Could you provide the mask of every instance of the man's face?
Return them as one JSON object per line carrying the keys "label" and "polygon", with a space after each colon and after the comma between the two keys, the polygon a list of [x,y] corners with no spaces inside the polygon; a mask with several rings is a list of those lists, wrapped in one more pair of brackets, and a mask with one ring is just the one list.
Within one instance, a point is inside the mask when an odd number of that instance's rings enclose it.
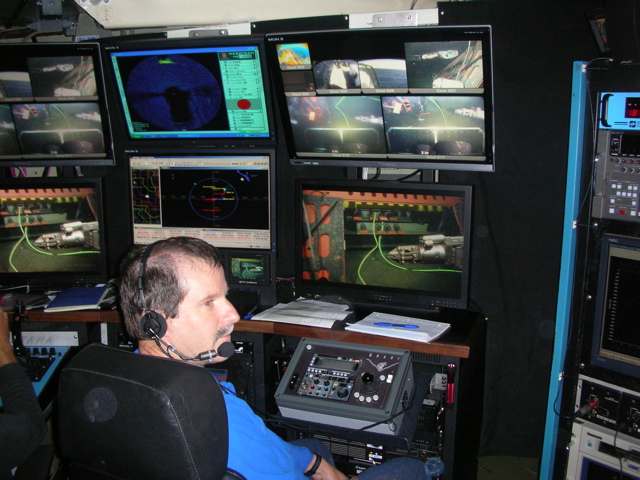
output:
{"label": "man's face", "polygon": [[[165,339],[179,351],[185,355],[192,357],[209,350],[217,350],[222,343],[231,341],[230,337],[234,324],[240,319],[233,305],[226,298],[227,286],[222,267],[213,268],[200,260],[190,266],[181,266],[181,273],[184,277],[187,294],[179,307],[177,316],[167,319],[168,329]],[[225,357],[214,357],[213,362],[224,361]]]}

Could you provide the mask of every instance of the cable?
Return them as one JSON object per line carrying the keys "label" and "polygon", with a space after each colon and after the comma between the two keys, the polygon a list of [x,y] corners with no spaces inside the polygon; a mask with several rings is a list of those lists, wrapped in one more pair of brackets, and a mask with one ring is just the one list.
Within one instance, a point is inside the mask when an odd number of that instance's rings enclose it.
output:
{"label": "cable", "polygon": [[619,476],[620,480],[624,480],[623,465],[623,457],[617,445],[617,441],[620,431],[627,427],[626,426],[625,422],[621,422],[615,432],[613,439],[613,447],[617,457],[619,464]]}
{"label": "cable", "polygon": [[417,175],[421,172],[421,169],[418,169],[413,172],[402,177],[395,179],[395,181],[400,182],[406,181],[407,180]]}
{"label": "cable", "polygon": [[588,414],[597,408],[599,404],[598,400],[596,399],[586,404],[581,407],[573,414],[572,418],[577,418],[582,417]]}

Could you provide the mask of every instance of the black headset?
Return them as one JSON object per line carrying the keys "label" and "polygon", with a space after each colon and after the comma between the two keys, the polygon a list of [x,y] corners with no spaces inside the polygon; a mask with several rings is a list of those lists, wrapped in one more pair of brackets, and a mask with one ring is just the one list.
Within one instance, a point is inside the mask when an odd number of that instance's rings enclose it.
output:
{"label": "black headset", "polygon": [[140,260],[140,264],[138,276],[138,295],[140,304],[139,306],[145,313],[140,320],[140,327],[145,336],[151,339],[155,339],[163,337],[167,330],[167,323],[165,317],[161,314],[148,308],[144,294],[144,287],[146,283],[146,263],[154,246],[162,241],[158,241],[149,245],[144,252]]}

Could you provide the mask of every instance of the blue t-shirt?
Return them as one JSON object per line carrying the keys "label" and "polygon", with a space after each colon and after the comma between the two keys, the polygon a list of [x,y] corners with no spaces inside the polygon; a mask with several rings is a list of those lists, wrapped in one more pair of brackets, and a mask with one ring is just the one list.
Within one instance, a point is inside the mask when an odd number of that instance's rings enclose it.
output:
{"label": "blue t-shirt", "polygon": [[236,471],[245,476],[249,480],[257,479],[264,480],[300,480],[308,478],[303,475],[312,459],[313,455],[309,449],[288,443],[266,427],[262,419],[253,412],[246,402],[225,390],[236,391],[231,383],[221,382],[226,405],[229,427],[229,454],[227,467]]}

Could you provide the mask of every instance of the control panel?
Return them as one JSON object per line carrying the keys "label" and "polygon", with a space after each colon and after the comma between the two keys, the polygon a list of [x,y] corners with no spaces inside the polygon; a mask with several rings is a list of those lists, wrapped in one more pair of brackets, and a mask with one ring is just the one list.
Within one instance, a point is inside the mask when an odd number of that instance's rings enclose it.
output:
{"label": "control panel", "polygon": [[[339,401],[348,401],[351,395],[356,378],[356,373],[361,365],[361,359],[353,358],[336,358],[319,353],[314,354],[299,386],[297,392],[300,395],[316,396]],[[363,385],[374,395],[365,397],[366,392],[354,392],[355,396],[363,401],[367,398],[368,403],[378,400],[376,380],[373,374],[367,372]],[[291,381],[295,382],[298,378],[294,376]]]}
{"label": "control panel", "polygon": [[284,417],[355,429],[364,428],[371,432],[396,435],[406,409],[409,405],[414,391],[414,380],[410,352],[397,349],[370,346],[323,340],[302,338],[275,393],[276,403]]}
{"label": "control panel", "polygon": [[[70,350],[69,347],[34,347],[32,348],[26,348],[23,355],[17,357],[18,362],[23,366],[25,373],[31,381],[36,395],[39,397],[56,371],[60,366],[64,358]],[[2,405],[2,400],[0,397],[0,408]]]}
{"label": "control panel", "polygon": [[609,384],[602,381],[581,375],[578,382],[578,394],[576,398],[576,411],[582,408],[589,410],[582,418],[594,424],[640,439],[640,393],[622,387]]}
{"label": "control panel", "polygon": [[617,92],[613,93],[602,93],[600,97],[600,112],[597,132],[593,200],[593,217],[636,222],[640,222],[638,204],[638,198],[640,194],[640,92]]}

